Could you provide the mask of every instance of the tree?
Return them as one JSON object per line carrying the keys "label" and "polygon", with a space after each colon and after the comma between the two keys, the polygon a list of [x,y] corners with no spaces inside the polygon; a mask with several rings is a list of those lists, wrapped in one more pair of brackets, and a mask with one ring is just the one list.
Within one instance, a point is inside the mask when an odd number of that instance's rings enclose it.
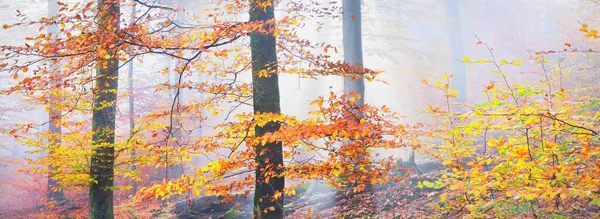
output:
{"label": "tree", "polygon": [[[361,71],[363,67],[362,35],[361,28],[361,1],[351,0],[342,0],[343,16],[343,34],[344,56],[344,62],[349,65]],[[364,115],[362,111],[364,104],[365,87],[363,75],[359,73],[359,77],[351,75],[344,77],[344,93],[349,100],[355,103],[354,108],[352,111],[353,117],[355,121],[360,121]]]}
{"label": "tree", "polygon": [[[251,4],[249,12],[250,16],[250,22],[260,21],[259,27],[251,35],[252,76],[253,98],[253,109],[255,114],[266,113],[280,114],[280,101],[278,79],[278,70],[277,55],[275,37],[272,33],[274,29],[274,3],[270,0],[254,0]],[[283,162],[282,142],[269,141],[263,144],[256,146],[256,161],[258,165],[255,171],[255,180],[256,182],[254,200],[254,215],[258,218],[283,218],[283,196],[278,198],[273,196],[277,192],[283,192],[285,181],[282,175],[284,169]],[[258,137],[263,136],[267,133],[272,133],[280,130],[280,123],[272,121],[264,125],[255,127],[255,135]],[[262,77],[262,72],[267,72],[268,77]]]}
{"label": "tree", "polygon": [[[129,119],[129,132],[130,138],[133,138],[135,134],[135,124],[134,93],[133,78],[134,66],[134,62],[128,62],[128,93],[129,97],[128,102],[129,111],[128,109]],[[131,11],[131,23],[135,22],[136,14],[136,7],[137,6],[133,5]],[[132,182],[132,192],[135,194],[137,191],[137,184],[134,179]],[[134,147],[131,151],[132,160],[134,160],[136,155],[136,150]],[[137,171],[137,167],[135,163],[131,166],[132,171]]]}
{"label": "tree", "polygon": [[119,62],[118,57],[118,47],[114,47],[117,41],[115,33],[119,28],[120,12],[120,1],[116,0],[100,0],[98,3],[98,32],[104,37],[98,39],[98,48],[107,50],[104,60],[98,60],[94,90],[94,100],[92,117],[93,145],[93,153],[91,157],[90,175],[91,180],[89,191],[89,218],[107,219],[114,218],[113,207],[113,190],[115,151],[115,125]]}
{"label": "tree", "polygon": [[[68,11],[76,11],[59,20],[43,18],[38,21],[43,25],[58,23],[67,27],[60,30],[66,37],[59,42],[51,41],[44,35],[32,37],[27,44],[17,47],[3,46],[2,64],[11,61],[10,68],[16,80],[19,72],[29,78],[22,79],[13,89],[36,98],[39,94],[33,90],[54,90],[46,84],[47,74],[43,66],[33,71],[41,76],[32,76],[23,73],[34,66],[23,56],[32,60],[54,58],[69,61],[64,70],[65,81],[72,80],[62,86],[82,92],[67,93],[70,104],[85,117],[89,115],[89,102],[94,101],[91,134],[86,123],[72,123],[77,130],[65,136],[65,143],[79,145],[70,150],[63,144],[61,150],[65,156],[48,155],[47,160],[65,168],[61,178],[67,185],[90,186],[90,217],[112,217],[112,189],[122,188],[111,180],[115,177],[131,177],[130,170],[113,166],[134,164],[139,168],[166,168],[176,156],[193,154],[205,156],[208,163],[180,177],[148,182],[149,188],[140,188],[137,195],[142,198],[168,198],[185,193],[197,196],[217,196],[229,200],[239,191],[255,190],[256,216],[270,218],[283,216],[283,195],[293,195],[295,191],[292,185],[284,189],[284,177],[299,180],[326,180],[336,187],[344,187],[347,181],[357,183],[356,191],[363,190],[365,185],[389,182],[392,178],[386,176],[393,163],[392,159],[372,161],[368,155],[370,149],[406,146],[402,139],[406,129],[397,123],[398,116],[385,107],[362,106],[363,118],[350,120],[358,108],[353,97],[331,93],[312,102],[311,118],[301,119],[281,113],[279,104],[278,73],[301,74],[311,77],[323,75],[335,75],[373,80],[377,72],[340,61],[331,61],[329,55],[314,54],[313,51],[338,52],[331,46],[321,47],[299,37],[296,33],[302,18],[301,13],[314,11],[304,1],[292,2],[288,15],[278,20],[274,19],[275,1],[257,0],[251,4],[223,2],[208,6],[198,18],[182,27],[170,17],[176,9],[160,4],[136,1],[145,11],[133,22],[119,30],[119,7],[115,1],[101,1],[95,8],[93,3],[62,6]],[[115,133],[115,105],[117,89],[118,64],[146,54],[166,56],[179,63],[164,73],[190,74],[200,72],[219,79],[195,84],[181,79],[177,84],[161,83],[156,90],[176,89],[175,105],[180,90],[193,90],[207,94],[203,100],[195,101],[190,98],[176,110],[172,104],[146,112],[138,108],[135,133]],[[231,103],[252,106],[233,113],[236,107],[231,107],[232,118],[214,127],[216,132],[180,142],[183,146],[173,147],[171,133],[174,127],[167,122],[180,112],[184,116],[211,112],[217,114]],[[315,154],[307,160],[293,160],[302,150]],[[250,12],[250,21],[240,21],[236,19],[241,14]],[[139,153],[136,160],[126,156],[133,148]],[[96,80],[92,93],[86,85]],[[241,75],[251,76],[252,84],[243,79]],[[88,73],[91,68],[97,68],[95,76]],[[250,46],[243,40],[250,36]],[[339,178],[348,178],[346,182],[338,182]],[[27,22],[13,25],[28,26]],[[12,65],[13,58],[21,61]],[[146,99],[136,98],[139,103]],[[84,95],[80,102],[78,94]],[[89,154],[92,162],[88,165]]]}
{"label": "tree", "polygon": [[[361,29],[361,5],[360,1],[352,0],[343,0],[343,19],[344,53],[344,60],[347,64],[360,69],[363,68],[362,38]],[[357,107],[360,108],[364,105],[364,80],[361,75],[358,79],[351,77],[344,77],[344,93],[348,95],[354,94],[360,97],[356,99]]]}
{"label": "tree", "polygon": [[[61,144],[61,117],[62,111],[58,105],[57,107],[57,102],[60,101],[56,94],[50,94],[49,107],[49,129],[50,135],[49,144],[57,145]],[[50,162],[48,169],[49,173],[48,176],[46,196],[48,200],[55,201],[61,203],[65,201],[64,193],[58,186],[58,182],[53,178],[56,173],[53,173],[58,169]],[[60,67],[56,67],[61,63],[54,63],[53,76],[51,80],[52,86],[55,86],[61,83],[61,78]],[[50,17],[57,16],[58,12],[58,5],[57,0],[48,0],[48,16]],[[48,26],[48,33],[57,38],[59,34],[58,25],[56,24]],[[52,148],[48,151],[52,154]]]}
{"label": "tree", "polygon": [[[176,147],[180,147],[182,140],[182,121],[180,110],[184,104],[183,97],[184,96],[182,91],[178,89],[173,89],[169,95],[169,99],[173,99],[173,106],[177,115],[177,117],[172,120],[172,124],[169,124],[172,130],[170,136],[176,140],[172,144]],[[175,158],[177,162],[166,164],[168,165],[166,169],[167,172],[166,177],[169,178],[178,178],[182,175],[184,171],[183,166],[183,162],[179,159]],[[177,7],[177,11],[175,16],[177,24],[181,26],[185,19],[185,2],[182,0],[176,0],[174,4]],[[180,84],[185,74],[175,71],[168,75],[169,79],[169,83],[173,85]],[[170,68],[170,60],[168,60],[167,68]],[[176,66],[182,63],[177,60]]]}
{"label": "tree", "polygon": [[[424,181],[421,186],[445,189],[440,195],[440,212],[467,217],[497,217],[501,218],[518,217],[562,217],[569,216],[585,218],[596,218],[599,212],[587,210],[600,204],[598,181],[598,160],[600,152],[597,147],[598,99],[586,90],[564,83],[566,71],[561,65],[552,65],[552,58],[560,59],[565,57],[551,57],[558,54],[596,52],[592,50],[579,51],[567,43],[562,51],[537,51],[530,61],[538,67],[533,69],[536,79],[524,84],[511,82],[516,74],[510,74],[512,68],[523,65],[523,60],[496,59],[495,51],[486,43],[479,40],[478,44],[488,52],[488,58],[470,61],[465,57],[469,64],[486,65],[496,73],[498,80],[487,85],[484,92],[488,100],[468,105],[466,112],[451,111],[451,100],[457,97],[449,90],[452,75],[444,75],[443,81],[437,81],[434,87],[446,98],[444,106],[429,106],[429,113],[447,121],[428,131],[429,136],[435,137],[437,141],[427,146],[431,155],[439,159],[449,168],[448,175],[433,183]],[[597,30],[591,29],[584,22],[580,29],[586,38],[600,38]],[[503,207],[514,207],[523,209],[518,211],[506,211]],[[584,67],[577,71],[578,77],[587,72]]]}
{"label": "tree", "polygon": [[458,91],[457,98],[458,101],[465,102],[466,100],[466,83],[467,85],[466,76],[466,64],[463,62],[458,61],[464,57],[464,50],[462,32],[459,9],[457,0],[446,0],[445,7],[448,18],[448,22],[449,44],[452,61],[452,66],[453,82],[452,84],[454,89]]}

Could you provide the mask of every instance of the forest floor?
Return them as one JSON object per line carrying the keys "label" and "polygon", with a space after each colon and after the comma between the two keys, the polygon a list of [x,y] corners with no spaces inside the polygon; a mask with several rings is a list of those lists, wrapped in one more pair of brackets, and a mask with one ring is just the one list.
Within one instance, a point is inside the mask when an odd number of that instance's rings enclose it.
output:
{"label": "forest floor", "polygon": [[[438,218],[461,218],[462,211],[455,215],[441,215],[433,208],[440,206],[439,197],[443,190],[418,185],[425,181],[436,182],[444,171],[438,163],[428,163],[418,165],[418,171],[408,170],[410,174],[401,181],[371,187],[368,191],[356,193],[351,195],[345,192],[336,190],[319,181],[312,181],[296,186],[296,195],[285,197],[284,209],[286,218],[386,218],[430,218],[434,216]],[[179,198],[167,201],[149,200],[136,204],[135,209],[126,204],[131,196],[116,193],[115,218],[217,218],[234,219],[252,218],[252,199],[251,194],[247,197],[235,196],[234,200],[229,202],[222,202],[220,198],[212,196],[207,197]],[[5,174],[0,177],[0,191],[4,197],[0,198],[0,218],[87,218],[87,197],[82,189],[65,193],[69,203],[61,206],[49,206],[41,203],[45,186],[42,179],[17,179]],[[575,213],[571,212],[569,218],[588,218],[587,214]],[[532,218],[530,214],[524,211],[521,218]],[[408,171],[400,171],[397,175],[406,175]],[[600,209],[595,208],[588,211],[597,213]],[[29,181],[33,183],[23,183]]]}
{"label": "forest floor", "polygon": [[[433,182],[439,175],[439,165],[429,165],[428,169],[419,168],[425,173],[417,173],[417,171],[410,171],[411,175],[400,182],[395,182],[371,187],[368,191],[352,194],[342,191],[337,191],[321,182],[314,181],[297,186],[295,196],[285,197],[284,209],[286,218],[421,218],[434,213],[431,203],[437,203],[438,197],[441,190],[419,187],[418,183],[425,180]],[[252,197],[234,199],[234,201],[226,203],[221,203],[213,197],[201,197],[176,204],[173,212],[177,218],[252,218]],[[399,174],[406,174],[405,170]]]}
{"label": "forest floor", "polygon": [[[350,195],[344,192],[337,191],[318,181],[312,181],[296,187],[297,194],[290,197],[285,197],[286,202],[284,208],[286,218],[348,218],[419,218],[433,213],[433,209],[428,204],[436,202],[439,191],[431,189],[422,189],[417,187],[418,182],[424,180],[435,181],[437,171],[420,175],[413,171],[412,176],[401,182],[392,183],[373,187],[367,192],[363,192]],[[244,198],[238,197],[231,202],[223,203],[217,197],[198,197],[183,201],[171,202],[149,201],[142,205],[141,211],[135,212],[123,204],[126,200],[117,200],[122,204],[115,208],[115,218],[122,218],[153,218],[252,218],[252,197]],[[62,206],[47,206],[39,201],[43,197],[43,193],[36,192],[32,193],[27,191],[43,190],[43,183],[34,179],[34,183],[23,189],[22,182],[17,184],[3,184],[2,193],[11,197],[2,198],[0,218],[87,218],[87,197],[81,191],[65,193],[69,202]]]}
{"label": "forest floor", "polygon": [[306,201],[301,201],[294,207],[286,211],[289,218],[304,218],[312,216],[319,218],[422,218],[433,213],[430,203],[436,203],[437,197],[440,191],[426,188],[422,189],[417,187],[418,182],[424,180],[435,181],[435,174],[424,175],[411,177],[402,182],[394,183],[378,186],[374,186],[367,191],[352,195],[348,195],[338,192],[334,192],[327,194],[322,194],[320,198],[316,195]]}

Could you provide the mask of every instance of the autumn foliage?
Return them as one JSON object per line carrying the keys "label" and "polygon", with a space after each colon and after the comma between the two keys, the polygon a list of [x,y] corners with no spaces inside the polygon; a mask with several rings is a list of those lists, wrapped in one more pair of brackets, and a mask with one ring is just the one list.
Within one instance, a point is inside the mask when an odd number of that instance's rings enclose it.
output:
{"label": "autumn foliage", "polygon": [[[257,179],[267,182],[276,177],[289,180],[284,191],[275,191],[270,202],[297,194],[295,186],[310,180],[322,181],[346,195],[365,195],[366,188],[414,181],[413,175],[398,167],[399,160],[388,153],[389,149],[410,148],[440,162],[445,167],[415,184],[431,201],[427,207],[432,209],[429,216],[438,217],[459,216],[475,218],[556,217],[572,215],[597,217],[600,204],[600,155],[599,144],[600,102],[594,92],[567,82],[572,79],[562,69],[553,67],[553,55],[560,53],[580,53],[593,51],[575,51],[567,42],[565,50],[533,52],[531,60],[496,59],[492,47],[479,40],[480,47],[490,52],[490,56],[475,60],[468,57],[458,60],[467,64],[489,66],[496,80],[485,86],[484,96],[487,101],[478,103],[461,103],[454,101],[459,91],[451,89],[453,74],[444,74],[442,80],[424,79],[423,83],[438,93],[444,104],[430,106],[425,110],[435,121],[407,125],[400,115],[387,107],[367,104],[359,108],[354,101],[365,97],[354,94],[339,94],[333,91],[311,102],[312,109],[307,118],[300,118],[283,113],[251,112],[253,93],[249,37],[254,33],[275,36],[277,45],[278,71],[260,70],[256,76],[266,78],[281,74],[293,74],[312,79],[324,76],[376,79],[383,72],[355,67],[335,59],[339,48],[303,39],[296,33],[303,21],[315,16],[332,16],[337,8],[327,9],[312,1],[287,1],[288,12],[282,19],[252,22],[241,19],[255,3],[258,7],[273,7],[274,1],[216,1],[210,5],[203,5],[199,15],[180,8],[143,1],[106,0],[124,9],[136,5],[137,16],[100,26],[95,21],[102,16],[93,0],[70,4],[59,2],[59,15],[32,20],[20,13],[21,22],[3,25],[3,28],[38,27],[41,34],[27,37],[22,45],[1,45],[0,50],[0,68],[6,68],[14,83],[3,95],[22,95],[24,103],[43,106],[52,118],[48,122],[63,128],[61,133],[33,130],[38,124],[29,123],[17,124],[3,131],[41,155],[39,159],[28,159],[29,166],[20,170],[23,174],[51,176],[70,197],[87,195],[84,188],[97,181],[90,176],[91,159],[97,154],[98,142],[93,140],[92,115],[97,109],[119,105],[129,94],[117,88],[100,90],[115,84],[97,84],[104,68],[118,60],[120,69],[130,62],[141,63],[146,59],[172,60],[174,67],[155,70],[152,77],[139,79],[145,86],[137,101],[144,106],[135,116],[118,111],[114,117],[118,126],[114,143],[106,143],[115,152],[115,185],[107,189],[116,190],[117,218],[163,209],[166,201],[204,196],[220,197],[227,201],[251,196]],[[282,143],[283,167],[273,165],[267,157],[262,168],[257,161],[257,149],[268,143]],[[537,65],[541,70],[534,75],[535,83],[514,83],[510,78],[515,68],[525,64]],[[118,95],[117,102],[94,101],[101,92]],[[279,130],[256,136],[255,129],[277,123]],[[584,24],[580,31],[588,38],[599,38],[598,32]],[[118,130],[131,116],[138,125],[129,131]],[[180,102],[182,93],[201,93],[203,97]],[[209,129],[203,124],[220,116],[226,118]],[[179,75],[179,80],[173,83],[157,78],[172,74]],[[176,165],[187,170],[174,177],[168,173]],[[45,28],[57,26],[59,36],[43,32]],[[191,18],[183,23],[175,16],[182,13]],[[403,196],[410,191],[390,192],[394,197]],[[265,214],[275,210],[275,206],[264,209]],[[169,98],[158,97],[168,92],[172,92]],[[258,178],[254,173],[258,167],[262,175]],[[424,193],[428,187],[436,192]],[[134,184],[141,188],[132,192]],[[202,75],[202,80],[192,79]]]}
{"label": "autumn foliage", "polygon": [[[486,217],[506,218],[519,216],[534,217],[561,217],[567,215],[579,215],[583,217],[598,215],[597,208],[600,198],[599,176],[598,123],[597,100],[578,87],[566,83],[568,79],[564,69],[553,67],[551,61],[553,52],[537,52],[531,61],[542,70],[535,75],[536,83],[519,84],[510,82],[510,73],[524,62],[517,60],[510,61],[494,59],[493,49],[486,44],[479,42],[482,47],[490,52],[491,59],[473,60],[467,57],[461,60],[470,64],[489,65],[496,80],[485,87],[484,95],[488,101],[471,104],[453,102],[456,91],[448,89],[452,75],[444,75],[444,80],[433,85],[445,99],[445,106],[430,106],[428,111],[443,122],[428,131],[428,136],[435,137],[434,141],[427,140],[425,153],[438,158],[449,168],[435,183],[427,182],[424,187],[439,186],[445,188],[439,196],[440,204],[434,204],[435,209],[450,215],[457,214],[475,218]],[[581,31],[586,32],[585,37],[595,37],[585,24]],[[562,52],[574,52],[569,49]]]}

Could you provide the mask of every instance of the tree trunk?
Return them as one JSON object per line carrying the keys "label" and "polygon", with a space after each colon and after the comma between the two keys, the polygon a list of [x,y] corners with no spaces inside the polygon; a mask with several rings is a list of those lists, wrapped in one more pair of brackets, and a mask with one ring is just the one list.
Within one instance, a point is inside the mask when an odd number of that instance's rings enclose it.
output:
{"label": "tree trunk", "polygon": [[[362,68],[363,66],[362,40],[361,29],[361,5],[360,0],[342,0],[343,7],[343,34],[344,56],[344,60],[347,64]],[[354,93],[361,96],[361,98],[356,100],[357,107],[361,108],[364,104],[364,95],[365,91],[363,78],[362,76],[358,79],[354,80],[349,77],[344,77],[344,93],[347,94]]]}
{"label": "tree trunk", "polygon": [[[60,101],[60,99],[51,93],[49,99],[49,132],[52,137],[48,139],[49,151],[48,156],[52,156],[52,148],[59,147],[61,143],[61,116],[62,112],[60,108],[58,107],[56,102]],[[49,201],[55,201],[62,204],[65,200],[63,191],[59,187],[57,181],[54,179],[56,167],[51,164],[48,165],[49,172],[47,182],[47,189],[46,196]],[[55,65],[52,70],[54,76],[51,80],[52,85],[61,84],[60,67],[56,67],[60,63],[54,63],[51,65]],[[58,5],[57,0],[48,0],[48,16],[56,16],[58,13]],[[51,33],[53,38],[57,39],[59,34],[58,25],[55,24],[48,27],[48,33]]]}
{"label": "tree trunk", "polygon": [[109,46],[114,44],[115,31],[118,30],[120,15],[120,2],[117,0],[99,0],[98,5],[98,27],[99,35],[102,36],[99,40],[99,46],[106,49],[107,53],[104,59],[98,61],[97,65],[97,70],[94,88],[94,99],[92,125],[93,135],[92,139],[93,143],[93,153],[91,157],[90,176],[92,180],[90,184],[89,203],[89,217],[93,219],[110,219],[114,218],[113,207],[113,197],[114,163],[115,155],[114,151],[115,131],[115,118],[118,83],[118,70],[117,47],[110,48]]}
{"label": "tree trunk", "polygon": [[[176,97],[177,88],[173,89],[171,94],[172,98],[178,98],[172,100],[177,102],[176,103],[174,111],[172,134],[171,138],[172,137],[178,139],[172,143],[174,147],[179,147],[181,142],[182,134],[182,123],[181,125],[182,118],[179,117],[179,111],[180,107],[183,102],[183,90],[180,90],[178,95]],[[176,179],[182,176],[184,172],[183,165],[181,157],[175,157],[175,159],[170,159],[178,161],[175,163],[169,163],[167,167],[168,174],[165,176],[170,179]],[[182,82],[183,72],[171,72],[169,78],[171,85],[177,85]],[[176,13],[176,20],[181,26],[184,19],[185,14],[183,10],[178,10]],[[176,0],[175,5],[178,9],[184,9],[184,0]],[[175,65],[174,70],[179,64],[179,60]],[[170,61],[169,64],[170,67]]]}
{"label": "tree trunk", "polygon": [[459,92],[456,97],[458,101],[462,102],[466,102],[466,83],[467,85],[466,76],[466,64],[457,60],[464,58],[464,50],[462,32],[458,4],[457,0],[446,0],[446,11],[448,18],[448,24],[449,44],[452,62],[452,69],[453,79],[451,84],[451,88],[456,90]]}
{"label": "tree trunk", "polygon": [[[134,97],[133,92],[134,94],[133,77],[133,69],[134,71],[133,61],[128,63],[128,89],[129,99],[128,97],[129,105],[129,113],[130,137],[133,137],[134,133],[135,125],[135,118],[134,101]],[[135,22],[136,7],[133,4],[131,12],[131,23]],[[133,194],[137,193],[137,184],[133,179],[132,184],[132,190]],[[134,147],[131,151],[131,158],[133,161],[136,157],[136,151]],[[132,171],[136,171],[138,169],[134,161],[131,168]]]}
{"label": "tree trunk", "polygon": [[[344,57],[344,62],[358,68],[363,68],[362,38],[361,27],[361,0],[342,0],[343,16],[343,35]],[[344,94],[349,95],[345,98],[349,99],[351,94],[358,95],[362,98],[357,98],[354,100],[357,108],[353,110],[353,114],[355,114],[358,121],[363,117],[362,107],[364,106],[365,92],[364,77],[361,75],[357,80],[349,77],[344,77]]]}
{"label": "tree trunk", "polygon": [[[256,21],[263,23],[270,21],[268,24],[262,26],[267,33],[256,31],[251,34],[251,51],[252,61],[253,103],[254,113],[280,113],[280,101],[277,70],[277,64],[276,45],[275,38],[271,32],[274,28],[274,9],[273,4],[263,4],[271,0],[253,0],[251,4],[249,13],[251,22]],[[284,179],[281,175],[284,169],[281,142],[267,142],[265,145],[256,145],[256,162],[258,165],[256,168],[256,181],[254,201],[254,212],[255,218],[283,218],[283,196],[276,200],[272,200],[273,195],[277,192],[283,192],[284,184]],[[269,122],[263,127],[255,126],[255,136],[262,136],[266,133],[278,131],[281,125],[276,122]],[[268,71],[268,77],[259,77],[259,71]],[[267,175],[271,177],[266,181]]]}

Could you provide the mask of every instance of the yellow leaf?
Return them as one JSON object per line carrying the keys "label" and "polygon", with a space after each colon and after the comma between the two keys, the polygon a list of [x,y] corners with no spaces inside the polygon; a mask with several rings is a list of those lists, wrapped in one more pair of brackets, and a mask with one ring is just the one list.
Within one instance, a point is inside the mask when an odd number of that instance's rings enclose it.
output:
{"label": "yellow leaf", "polygon": [[523,60],[514,60],[510,63],[518,67],[522,65],[523,64]]}
{"label": "yellow leaf", "polygon": [[336,130],[332,133],[331,137],[332,139],[336,139],[338,134],[338,130]]}
{"label": "yellow leaf", "polygon": [[455,96],[459,93],[457,90],[450,90],[449,93],[449,95],[454,97]]}
{"label": "yellow leaf", "polygon": [[291,189],[290,191],[289,189],[288,195],[292,196],[296,194],[296,190],[295,189]]}
{"label": "yellow leaf", "polygon": [[226,3],[225,9],[229,11],[231,11],[233,8],[233,4],[229,3],[227,5]]}
{"label": "yellow leaf", "polygon": [[268,77],[269,75],[267,71],[263,69],[264,70],[260,70],[258,73],[258,77]]}
{"label": "yellow leaf", "polygon": [[445,193],[441,193],[443,194],[440,194],[439,198],[441,202],[446,202],[447,196],[447,194]]}

